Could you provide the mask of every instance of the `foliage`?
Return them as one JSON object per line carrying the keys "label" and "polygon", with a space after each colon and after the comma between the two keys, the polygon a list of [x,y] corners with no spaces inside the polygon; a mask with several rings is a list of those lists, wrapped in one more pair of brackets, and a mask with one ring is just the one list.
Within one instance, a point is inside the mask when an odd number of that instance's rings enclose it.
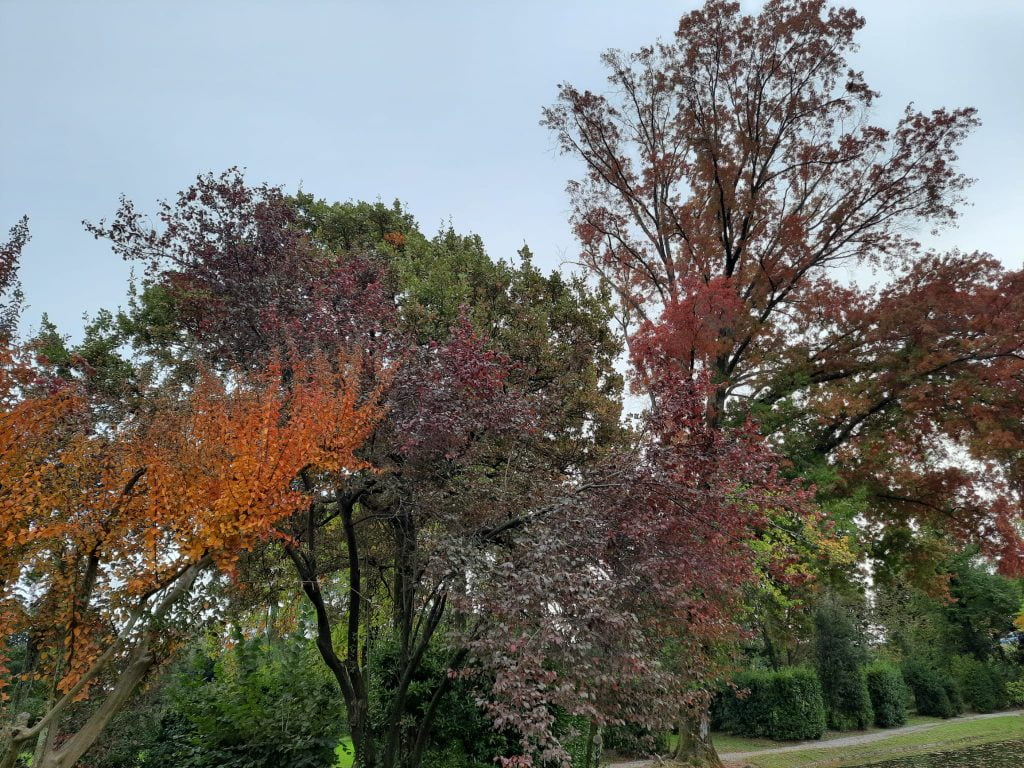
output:
{"label": "foliage", "polygon": [[8,239],[0,244],[0,342],[7,344],[14,335],[23,303],[23,296],[18,279],[19,262],[22,250],[29,240],[30,236],[27,217],[23,217],[9,230]]}
{"label": "foliage", "polygon": [[597,726],[589,717],[577,715],[573,716],[560,712],[556,717],[556,729],[565,744],[565,748],[569,756],[572,768],[597,768],[601,759],[601,750],[598,740]]}
{"label": "foliage", "polygon": [[[892,129],[867,121],[877,94],[846,61],[864,20],[851,8],[829,8],[823,0],[771,0],[749,16],[734,2],[711,0],[682,18],[675,38],[629,54],[612,50],[603,56],[612,86],[607,95],[565,84],[544,117],[566,153],[581,159],[586,174],[567,187],[583,263],[618,291],[622,320],[633,332],[629,349],[644,381],[654,360],[673,363],[680,378],[711,370],[716,390],[708,408],[710,417],[741,419],[752,413],[789,448],[806,454],[835,455],[848,488],[867,490],[867,518],[896,524],[872,530],[900,532],[883,546],[915,545],[915,531],[940,530],[959,539],[977,540],[1012,573],[1024,551],[1016,524],[1014,482],[1020,471],[1022,336],[1021,274],[982,254],[922,253],[907,228],[953,222],[969,181],[956,167],[956,150],[979,121],[971,108],[920,113],[909,106]],[[841,271],[858,263],[887,269],[889,280],[876,291],[850,284]],[[978,460],[977,471],[955,458],[962,453]],[[987,461],[1004,471],[979,469]]]}
{"label": "foliage", "polygon": [[1008,701],[1015,706],[1024,706],[1024,679],[1008,682],[1006,686]]}
{"label": "foliage", "polygon": [[323,768],[333,761],[335,746],[343,733],[344,717],[328,677],[311,653],[311,649],[303,637],[288,638],[271,643],[265,637],[245,638],[236,633],[233,647],[221,651],[213,637],[196,647],[173,671],[162,692],[163,705],[158,732],[152,742],[143,746],[140,768],[174,766],[185,768],[235,767],[240,768]]}
{"label": "foliage", "polygon": [[373,396],[366,402],[347,362],[318,359],[289,367],[289,387],[281,388],[285,369],[273,362],[256,374],[235,376],[229,384],[209,371],[200,372],[189,390],[151,385],[144,397],[148,407],[109,422],[115,412],[95,409],[88,382],[53,377],[47,367],[35,368],[21,397],[0,413],[0,538],[5,544],[0,560],[0,612],[4,617],[4,642],[13,636],[39,650],[28,667],[0,674],[48,678],[51,689],[32,726],[19,725],[10,733],[15,748],[42,735],[52,741],[69,713],[97,687],[100,703],[88,718],[74,724],[60,746],[45,753],[42,766],[72,763],[89,748],[174,639],[170,618],[186,618],[177,604],[188,603],[200,573],[212,566],[231,574],[240,554],[275,535],[275,524],[308,504],[308,497],[292,484],[304,468],[340,475],[366,466],[353,455],[380,416]]}
{"label": "foliage", "polygon": [[[515,739],[494,729],[478,701],[484,692],[477,689],[471,680],[457,680],[447,688],[439,704],[438,713],[428,734],[422,763],[429,768],[434,766],[451,768],[492,765],[497,758],[516,748]],[[418,721],[429,706],[432,697],[442,680],[448,676],[447,657],[442,647],[428,647],[410,683],[401,716],[404,738],[415,738]],[[401,666],[397,657],[401,650],[396,642],[385,639],[373,646],[371,664],[372,685],[370,719],[382,724],[392,711],[395,695],[400,682],[398,678]]]}
{"label": "foliage", "polygon": [[[283,523],[284,551],[317,618],[317,646],[346,703],[355,752],[368,765],[395,760],[419,764],[453,682],[466,676],[482,681],[485,712],[502,732],[516,732],[520,752],[541,761],[569,760],[555,728],[555,711],[596,720],[668,724],[681,703],[702,696],[695,683],[714,658],[715,646],[738,630],[733,618],[742,585],[752,577],[753,552],[733,544],[751,538],[769,513],[791,514],[805,497],[778,477],[774,458],[751,429],[713,430],[704,422],[702,386],[664,386],[642,432],[632,436],[618,425],[620,376],[613,371],[618,342],[608,328],[608,295],[588,289],[584,281],[541,276],[524,250],[518,267],[489,262],[478,239],[445,232],[428,241],[398,207],[326,204],[305,195],[290,201],[275,187],[248,187],[235,171],[203,177],[160,210],[161,229],[152,229],[126,200],[113,223],[92,227],[127,257],[147,262],[149,281],[141,297],[154,296],[172,311],[136,314],[158,318],[161,332],[147,335],[142,320],[124,322],[144,349],[148,339],[175,338],[192,357],[171,367],[191,381],[191,367],[265,366],[267,360],[299,361],[360,346],[359,372],[383,358],[401,361],[385,394],[387,411],[360,456],[378,470],[345,476],[309,470],[300,479],[316,501]],[[396,681],[383,716],[370,717],[370,656],[375,637],[398,644],[383,678]],[[421,665],[434,648],[445,655],[446,674],[419,680],[430,693],[414,688]],[[659,663],[667,632],[689,664],[666,668]],[[409,709],[420,695],[437,705]],[[273,286],[290,285],[281,302]]]}
{"label": "foliage", "polygon": [[990,664],[970,656],[960,655],[951,660],[950,671],[951,675],[961,693],[964,705],[969,709],[978,712],[985,713],[1004,709],[1007,704],[1007,691],[1005,683],[998,671]]}
{"label": "foliage", "polygon": [[716,702],[716,716],[722,729],[729,733],[783,740],[819,739],[824,732],[826,725],[826,713],[821,686],[814,671],[806,668],[788,668],[777,671],[747,671],[737,676],[734,682],[735,689],[720,694]]}
{"label": "foliage", "polygon": [[815,615],[817,670],[820,679],[830,727],[837,730],[865,729],[873,722],[874,716],[863,667],[866,657],[861,638],[849,614],[836,603],[828,602],[819,606]]}
{"label": "foliage", "polygon": [[655,731],[637,724],[607,726],[601,733],[603,749],[612,751],[630,757],[648,757],[652,755],[662,755],[667,753],[669,748],[669,741],[666,731]]}
{"label": "foliage", "polygon": [[903,677],[899,669],[891,663],[876,661],[867,667],[865,674],[867,686],[874,715],[874,724],[882,728],[891,728],[903,725],[907,718],[906,706],[907,692]]}
{"label": "foliage", "polygon": [[901,669],[905,681],[913,694],[917,714],[949,718],[959,714],[955,699],[951,700],[950,695],[952,691],[941,673],[934,668],[921,661],[910,660],[903,663]]}

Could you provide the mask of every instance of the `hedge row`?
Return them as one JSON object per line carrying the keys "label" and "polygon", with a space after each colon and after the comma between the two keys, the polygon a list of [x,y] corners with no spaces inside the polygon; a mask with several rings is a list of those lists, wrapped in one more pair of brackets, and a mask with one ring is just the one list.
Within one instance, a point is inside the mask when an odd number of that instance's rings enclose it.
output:
{"label": "hedge row", "polygon": [[737,690],[723,693],[716,702],[714,717],[722,730],[733,734],[782,740],[819,739],[825,731],[826,713],[818,677],[812,669],[791,668],[778,671],[747,671],[735,679]]}

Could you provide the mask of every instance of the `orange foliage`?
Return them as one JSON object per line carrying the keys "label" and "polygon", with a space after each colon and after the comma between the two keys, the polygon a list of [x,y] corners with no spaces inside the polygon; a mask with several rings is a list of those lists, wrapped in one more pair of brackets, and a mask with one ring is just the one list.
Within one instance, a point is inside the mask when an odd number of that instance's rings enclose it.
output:
{"label": "orange foliage", "polygon": [[[223,570],[231,569],[240,552],[276,534],[275,525],[310,502],[297,480],[303,470],[344,474],[366,467],[355,454],[382,415],[377,392],[361,393],[355,366],[344,360],[332,365],[322,360],[284,367],[275,363],[258,374],[224,380],[206,372],[187,393],[152,393],[150,409],[118,424],[95,423],[86,397],[70,384],[39,395],[0,400],[0,613],[1,642],[15,632],[29,631],[48,652],[43,664],[49,674],[58,674],[61,690],[69,690],[134,612],[156,591],[174,582],[188,566],[208,557]],[[0,697],[7,677],[0,645]]]}

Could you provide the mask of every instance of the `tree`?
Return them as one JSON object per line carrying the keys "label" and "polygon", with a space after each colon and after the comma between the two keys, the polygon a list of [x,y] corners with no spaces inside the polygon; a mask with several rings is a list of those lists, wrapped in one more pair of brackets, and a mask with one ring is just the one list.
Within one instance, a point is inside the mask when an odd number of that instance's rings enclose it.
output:
{"label": "tree", "polygon": [[[865,117],[876,95],[844,61],[864,20],[850,9],[827,8],[823,0],[773,0],[756,16],[740,15],[738,4],[715,0],[683,18],[675,40],[628,55],[612,51],[604,56],[617,95],[607,97],[563,85],[558,104],[545,111],[545,122],[557,133],[563,149],[583,160],[588,175],[568,187],[584,263],[617,290],[624,320],[635,330],[630,347],[642,377],[653,356],[675,360],[680,377],[708,368],[716,382],[708,418],[722,420],[727,403],[738,415],[754,412],[771,429],[821,455],[843,454],[843,464],[871,481],[871,513],[877,520],[950,519],[961,537],[973,531],[1012,568],[1019,542],[1012,511],[1019,487],[1022,309],[1021,276],[978,254],[920,255],[908,227],[952,222],[968,180],[955,168],[955,149],[977,122],[973,109],[919,113],[909,108],[893,130],[870,125]],[[857,265],[888,267],[896,273],[891,284],[878,292],[838,283],[836,270]],[[1002,469],[987,473],[934,468],[961,450]],[[977,405],[967,403],[967,393],[986,392]]]}
{"label": "tree", "polygon": [[17,277],[20,255],[30,236],[27,217],[23,218],[9,230],[8,240],[0,245],[0,340],[8,341],[13,337],[22,305],[23,297]]}
{"label": "tree", "polygon": [[[373,428],[379,412],[372,397],[365,403],[349,363],[333,366],[322,360],[291,368],[288,388],[281,388],[283,370],[279,363],[251,376],[235,377],[230,385],[208,371],[201,374],[190,391],[153,391],[149,410],[117,425],[94,421],[83,389],[72,382],[49,381],[37,395],[31,391],[0,415],[3,439],[0,443],[0,538],[5,544],[0,563],[0,608],[4,617],[4,636],[24,636],[39,652],[36,667],[22,671],[52,680],[43,708],[30,726],[27,712],[5,728],[1,766],[12,766],[22,748],[39,738],[35,764],[48,768],[75,765],[156,663],[170,623],[209,566],[230,573],[240,553],[274,534],[273,524],[309,503],[306,495],[291,484],[307,468],[329,473],[348,473],[364,466],[353,453]],[[82,725],[71,733],[61,734],[62,720],[71,706],[93,694],[100,700]]]}
{"label": "tree", "polygon": [[867,659],[862,637],[846,609],[834,601],[827,601],[817,607],[814,618],[816,634],[816,664],[828,716],[828,725],[835,730],[867,729],[875,718],[865,676],[864,665]]}
{"label": "tree", "polygon": [[[343,479],[309,471],[301,477],[313,500],[302,512],[280,522],[287,557],[317,619],[317,646],[345,702],[358,763],[369,766],[419,766],[439,709],[457,679],[470,678],[482,685],[483,706],[497,728],[516,735],[520,754],[506,757],[511,763],[568,759],[556,723],[560,714],[606,722],[639,721],[665,726],[680,708],[703,698],[692,677],[711,657],[708,650],[734,629],[725,607],[754,558],[742,544],[766,512],[789,503],[766,452],[750,432],[707,431],[693,410],[703,390],[668,391],[645,430],[632,434],[618,426],[617,342],[608,329],[608,294],[588,290],[583,280],[540,276],[524,250],[520,266],[490,262],[479,240],[447,231],[427,240],[400,210],[355,203],[327,204],[304,195],[291,202],[269,187],[249,187],[232,174],[205,177],[163,209],[164,230],[152,231],[126,202],[112,225],[94,227],[127,255],[152,265],[132,333],[145,345],[147,315],[197,361],[242,350],[245,367],[279,355],[296,361],[313,352],[357,343],[377,358],[401,361],[386,393],[387,414],[359,454],[377,469]],[[361,281],[325,314],[319,313],[320,275],[352,271],[351,263],[374,265],[380,279]],[[662,665],[667,617],[688,623],[690,634],[677,640],[678,663]],[[273,310],[271,287],[285,280],[302,284],[287,312]],[[370,718],[374,676],[390,681],[383,714]],[[260,252],[253,291],[236,266]],[[441,656],[447,675],[424,678],[423,659]],[[657,692],[664,705],[654,712],[642,705]],[[243,313],[225,312],[236,296],[247,304]],[[148,312],[147,296],[171,311]],[[277,253],[265,244],[288,243],[289,253]],[[336,310],[344,333],[327,323]],[[701,597],[714,592],[726,596],[718,603]],[[190,317],[222,318],[202,325]]]}
{"label": "tree", "polygon": [[[953,221],[968,180],[955,167],[957,147],[978,122],[973,109],[920,113],[909,106],[893,130],[869,124],[867,114],[877,94],[845,63],[863,19],[850,9],[829,8],[823,0],[768,0],[757,15],[742,15],[738,3],[712,0],[682,18],[675,39],[626,54],[614,50],[604,55],[613,91],[607,96],[565,85],[542,121],[557,134],[562,150],[582,160],[586,176],[568,186],[583,264],[617,294],[640,390],[650,391],[659,376],[687,382],[708,374],[714,384],[705,412],[712,425],[754,418],[802,466],[835,461],[848,496],[865,492],[865,517],[876,525],[875,554],[918,543],[900,539],[911,520],[924,534],[934,525],[961,538],[976,538],[1010,570],[1020,563],[1019,496],[1024,308],[1020,274],[1005,271],[987,255],[921,255],[907,230],[924,222],[936,227]],[[878,292],[840,283],[836,270],[860,265],[891,269],[896,278]],[[954,469],[963,453],[978,461],[978,469]]]}

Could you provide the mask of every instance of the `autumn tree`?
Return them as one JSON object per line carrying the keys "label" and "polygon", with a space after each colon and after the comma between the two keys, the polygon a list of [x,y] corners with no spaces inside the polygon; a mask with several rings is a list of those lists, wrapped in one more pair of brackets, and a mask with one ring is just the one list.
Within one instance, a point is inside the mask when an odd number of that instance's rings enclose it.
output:
{"label": "autumn tree", "polygon": [[[240,553],[275,535],[274,524],[309,503],[306,494],[293,484],[303,470],[350,474],[365,465],[353,453],[373,427],[379,413],[373,396],[365,400],[350,360],[335,366],[322,359],[290,368],[289,386],[282,388],[282,365],[272,364],[262,372],[225,381],[205,370],[188,390],[154,388],[145,410],[120,423],[96,422],[83,384],[53,379],[27,383],[20,398],[1,413],[0,539],[5,543],[0,565],[0,609],[4,617],[3,639],[24,638],[38,657],[22,674],[49,679],[49,693],[33,721],[28,713],[8,713],[0,765],[12,766],[22,749],[37,742],[34,764],[55,768],[76,764],[158,661],[171,626],[209,570],[232,572]],[[81,702],[90,709],[83,721],[65,732],[66,714]]]}
{"label": "autumn tree", "polygon": [[[731,595],[753,557],[743,544],[769,505],[782,507],[791,494],[773,491],[771,462],[750,435],[701,431],[691,415],[700,395],[672,393],[646,429],[631,434],[619,425],[618,343],[609,329],[609,294],[590,290],[582,279],[540,275],[524,249],[519,266],[489,260],[479,239],[447,231],[426,239],[399,207],[323,202],[304,194],[289,201],[274,187],[247,187],[235,173],[204,177],[161,210],[162,229],[153,230],[127,202],[112,223],[93,227],[127,256],[148,262],[150,278],[135,312],[124,324],[143,348],[158,336],[147,331],[150,317],[187,357],[230,356],[245,367],[283,353],[295,361],[314,351],[356,345],[367,355],[399,362],[386,396],[387,414],[359,454],[378,469],[340,480],[311,471],[301,476],[314,502],[278,526],[288,539],[284,552],[297,578],[289,587],[269,553],[259,564],[276,589],[302,589],[317,617],[317,645],[346,705],[358,762],[366,766],[418,766],[432,745],[432,723],[454,679],[473,680],[496,727],[518,736],[520,754],[502,756],[514,762],[566,760],[554,728],[558,710],[604,722],[651,721],[665,727],[680,707],[703,697],[693,684],[696,650],[682,663],[663,666],[662,616],[689,616],[693,637],[711,644],[735,628],[699,596],[714,591]],[[449,673],[410,695],[427,652],[442,658]],[[389,680],[389,703],[379,718],[369,717],[372,675]],[[355,288],[342,298],[331,275],[374,271],[378,277],[344,284]],[[299,301],[280,310],[272,287],[282,282]],[[666,705],[655,712],[640,705],[657,691]],[[323,314],[320,295],[340,297]],[[716,567],[705,567],[701,553],[713,553]],[[373,658],[389,658],[386,668],[373,668]]]}
{"label": "autumn tree", "polygon": [[[903,536],[908,521],[981,541],[1009,569],[1019,564],[1022,347],[1022,278],[983,254],[923,254],[908,233],[920,225],[941,226],[953,222],[969,180],[956,169],[956,149],[978,122],[974,109],[906,111],[892,129],[872,125],[869,112],[878,95],[845,63],[864,20],[852,9],[830,7],[822,0],[768,0],[757,15],[741,15],[739,3],[712,0],[683,18],[674,39],[628,54],[612,50],[604,55],[612,88],[606,95],[562,85],[558,102],[543,114],[565,152],[582,160],[586,176],[569,184],[573,224],[582,245],[581,261],[617,292],[641,390],[667,371],[680,383],[709,374],[715,386],[706,413],[712,425],[754,416],[803,469],[835,461],[849,492],[865,488],[876,553],[914,545],[914,537]],[[875,290],[848,283],[840,271],[856,267],[882,269],[892,277]]]}

